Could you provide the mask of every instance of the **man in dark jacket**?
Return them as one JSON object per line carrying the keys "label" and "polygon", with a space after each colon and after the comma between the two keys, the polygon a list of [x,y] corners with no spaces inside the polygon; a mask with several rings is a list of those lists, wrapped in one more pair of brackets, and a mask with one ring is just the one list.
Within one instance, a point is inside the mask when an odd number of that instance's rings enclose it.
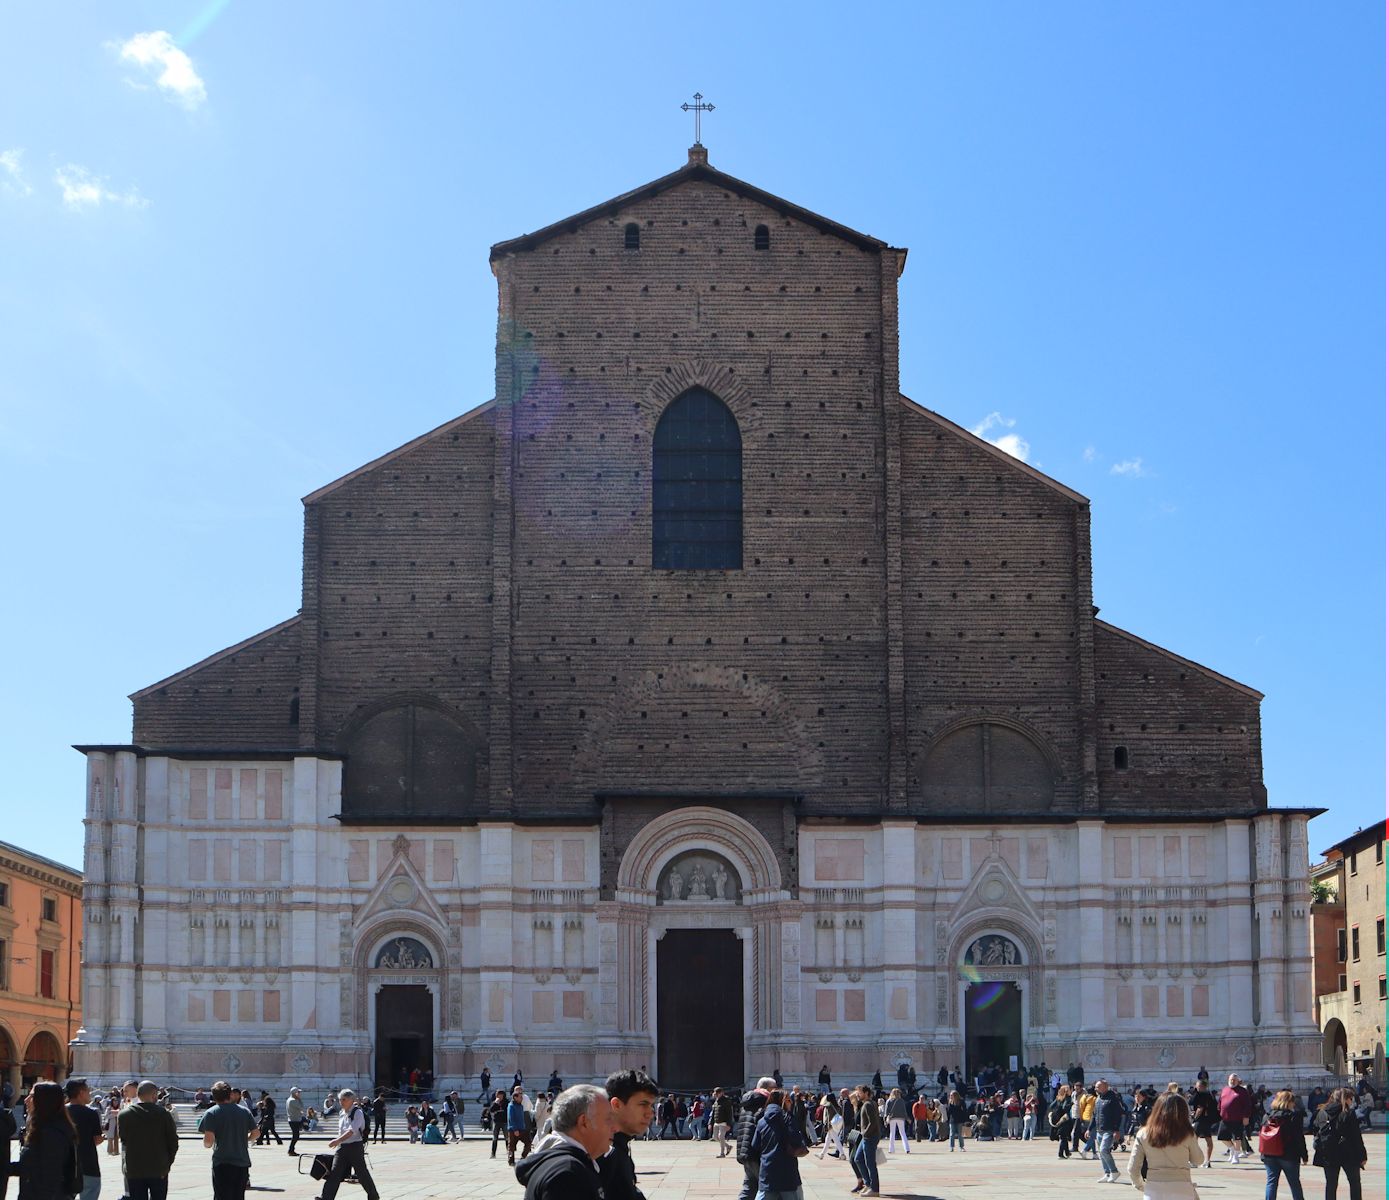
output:
{"label": "man in dark jacket", "polygon": [[158,1087],[153,1081],[145,1080],[137,1084],[136,1103],[125,1108],[118,1116],[118,1129],[125,1156],[125,1171],[131,1200],[165,1200],[168,1189],[168,1176],[178,1149],[178,1133],[172,1114],[157,1103]]}
{"label": "man in dark jacket", "polygon": [[612,1073],[607,1079],[605,1087],[613,1125],[611,1149],[597,1163],[605,1200],[645,1200],[637,1184],[635,1167],[630,1152],[631,1139],[645,1135],[655,1115],[655,1104],[659,1096],[657,1084],[643,1070],[628,1070]]}
{"label": "man in dark jacket", "polygon": [[744,1166],[745,1176],[738,1200],[752,1200],[757,1195],[760,1163],[751,1150],[753,1137],[769,1094],[774,1086],[774,1080],[767,1075],[759,1079],[757,1088],[745,1094],[742,1099],[738,1118],[734,1128],[735,1154],[738,1162]]}
{"label": "man in dark jacket", "polygon": [[801,1200],[801,1178],[796,1160],[809,1152],[802,1132],[784,1110],[787,1095],[779,1089],[774,1089],[768,1098],[750,1144],[750,1154],[758,1161],[758,1200]]}
{"label": "man in dark jacket", "polygon": [[593,1085],[579,1084],[561,1093],[556,1099],[551,1115],[555,1138],[546,1148],[523,1158],[515,1167],[516,1177],[525,1187],[525,1200],[603,1200],[598,1161],[610,1147],[612,1120],[609,1099],[604,1090]]}
{"label": "man in dark jacket", "polygon": [[1112,1090],[1104,1079],[1099,1079],[1095,1086],[1097,1097],[1094,1113],[1095,1128],[1097,1136],[1096,1146],[1106,1182],[1119,1182],[1119,1174],[1113,1155],[1114,1144],[1123,1126],[1124,1110],[1120,1096]]}

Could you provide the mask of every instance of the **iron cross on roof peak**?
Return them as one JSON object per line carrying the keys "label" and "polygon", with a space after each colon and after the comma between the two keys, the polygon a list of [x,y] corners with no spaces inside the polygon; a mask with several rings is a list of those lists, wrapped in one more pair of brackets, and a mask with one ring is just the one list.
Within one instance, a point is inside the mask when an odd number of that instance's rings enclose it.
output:
{"label": "iron cross on roof peak", "polygon": [[705,103],[702,94],[696,92],[693,97],[694,103],[685,102],[681,105],[682,111],[693,112],[695,120],[695,145],[702,145],[701,138],[701,115],[705,112],[712,112],[715,107],[712,103]]}

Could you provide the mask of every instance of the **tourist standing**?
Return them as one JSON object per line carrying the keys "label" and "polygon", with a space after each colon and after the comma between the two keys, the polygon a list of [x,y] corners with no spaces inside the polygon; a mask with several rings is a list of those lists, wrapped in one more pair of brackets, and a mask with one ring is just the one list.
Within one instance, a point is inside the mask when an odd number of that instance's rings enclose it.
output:
{"label": "tourist standing", "polygon": [[604,1193],[600,1180],[600,1161],[611,1144],[612,1120],[609,1099],[604,1090],[593,1085],[579,1084],[561,1093],[555,1100],[552,1115],[556,1137],[544,1149],[522,1159],[515,1171],[518,1181],[525,1185],[525,1200],[602,1200]]}
{"label": "tourist standing", "polygon": [[1023,1104],[1024,1110],[1022,1140],[1033,1140],[1036,1133],[1037,1116],[1041,1105],[1038,1089],[1032,1087]]}
{"label": "tourist standing", "polygon": [[504,1091],[498,1089],[495,1093],[487,1111],[490,1120],[492,1135],[491,1157],[496,1158],[498,1141],[505,1136],[507,1101]]}
{"label": "tourist standing", "polygon": [[531,1116],[524,1103],[524,1091],[518,1086],[513,1089],[511,1100],[507,1105],[505,1114],[507,1154],[508,1165],[515,1166],[517,1146],[521,1147],[523,1157],[530,1153],[532,1138],[530,1122]]}
{"label": "tourist standing", "polygon": [[320,1200],[333,1200],[343,1180],[350,1174],[354,1174],[361,1185],[368,1200],[379,1200],[379,1195],[367,1165],[365,1150],[367,1131],[367,1116],[358,1104],[356,1094],[350,1089],[344,1089],[337,1094],[341,1107],[338,1136],[328,1143],[328,1148],[334,1151],[332,1167],[323,1183]]}
{"label": "tourist standing", "polygon": [[758,1159],[759,1167],[757,1200],[801,1200],[801,1181],[797,1159],[809,1153],[803,1131],[785,1110],[787,1098],[784,1091],[775,1088],[770,1094],[754,1132],[749,1153]]}
{"label": "tourist standing", "polygon": [[[74,1125],[81,1180],[80,1200],[98,1200],[101,1189],[100,1157],[97,1151],[105,1139],[100,1116],[90,1105],[92,1093],[86,1078],[69,1078],[64,1085],[68,1115]],[[9,1169],[8,1139],[5,1139],[5,1152],[0,1159],[0,1173]]]}
{"label": "tourist standing", "polygon": [[372,1121],[372,1141],[383,1143],[386,1141],[386,1123],[388,1108],[387,1101],[383,1089],[378,1089],[371,1103],[370,1110]]}
{"label": "tourist standing", "polygon": [[1238,1164],[1248,1151],[1245,1130],[1253,1111],[1252,1095],[1237,1074],[1231,1074],[1219,1098],[1219,1111],[1221,1122],[1217,1138],[1227,1145],[1227,1158],[1232,1164]]}
{"label": "tourist standing", "polygon": [[1333,1091],[1318,1121],[1318,1128],[1314,1141],[1314,1164],[1322,1167],[1325,1175],[1325,1200],[1336,1200],[1340,1173],[1346,1174],[1350,1200],[1361,1200],[1360,1173],[1368,1160],[1358,1117],[1354,1111],[1355,1095],[1350,1088],[1338,1088]]}
{"label": "tourist standing", "polygon": [[1213,1155],[1213,1139],[1220,1123],[1218,1101],[1214,1093],[1210,1092],[1207,1080],[1199,1078],[1189,1100],[1192,1119],[1197,1137],[1204,1140],[1205,1167],[1211,1168]]}
{"label": "tourist standing", "polygon": [[961,1093],[956,1090],[950,1092],[945,1110],[945,1114],[948,1130],[950,1152],[954,1152],[958,1140],[960,1152],[965,1152],[964,1129],[969,1125],[969,1114]]}
{"label": "tourist standing", "polygon": [[832,1084],[831,1075],[827,1064],[822,1064],[817,1079],[817,1089],[822,1095],[831,1088]]}
{"label": "tourist standing", "polygon": [[900,1087],[894,1087],[890,1093],[885,1106],[885,1112],[889,1133],[889,1141],[888,1154],[895,1153],[896,1142],[900,1140],[903,1150],[910,1154],[910,1143],[907,1136],[906,1125],[908,1114],[908,1106]]}
{"label": "tourist standing", "polygon": [[297,1086],[290,1089],[286,1102],[286,1114],[291,1133],[291,1137],[287,1153],[291,1156],[296,1154],[297,1143],[303,1131],[305,1122],[305,1111],[301,1091]]}
{"label": "tourist standing", "polygon": [[135,1103],[124,1108],[118,1116],[118,1128],[125,1155],[125,1172],[131,1200],[165,1200],[168,1189],[168,1176],[178,1150],[178,1133],[172,1114],[158,1103],[158,1087],[153,1081],[145,1080],[138,1083]]}
{"label": "tourist standing", "polygon": [[479,1104],[488,1104],[491,1094],[491,1080],[492,1076],[490,1070],[485,1067],[481,1071],[479,1076],[480,1086],[480,1092],[478,1098]]}
{"label": "tourist standing", "polygon": [[854,1153],[854,1161],[858,1164],[860,1183],[850,1190],[856,1192],[862,1191],[867,1195],[879,1195],[879,1178],[876,1152],[882,1133],[878,1108],[871,1090],[865,1084],[859,1087],[860,1102],[858,1112],[860,1139]]}
{"label": "tourist standing", "polygon": [[1191,1168],[1200,1166],[1204,1158],[1191,1122],[1187,1102],[1180,1094],[1167,1093],[1158,1098],[1147,1124],[1137,1132],[1129,1161],[1129,1178],[1148,1200],[1196,1200],[1197,1194],[1191,1180]]}
{"label": "tourist standing", "polygon": [[1303,1191],[1300,1181],[1300,1167],[1307,1162],[1308,1155],[1301,1114],[1298,1110],[1296,1098],[1290,1090],[1282,1090],[1277,1093],[1271,1103],[1259,1137],[1259,1150],[1266,1173],[1265,1200],[1276,1200],[1280,1175],[1287,1177],[1292,1200],[1303,1200]]}
{"label": "tourist standing", "polygon": [[928,1129],[928,1106],[924,1095],[919,1094],[912,1105],[911,1111],[914,1140],[918,1142],[932,1140],[933,1136]]}
{"label": "tourist standing", "polygon": [[244,1200],[251,1164],[248,1143],[260,1136],[256,1121],[244,1108],[232,1102],[232,1088],[224,1081],[217,1081],[211,1089],[212,1106],[203,1112],[196,1130],[203,1135],[204,1146],[213,1150],[211,1169],[214,1200]]}
{"label": "tourist standing", "polygon": [[[1101,1182],[1119,1182],[1119,1173],[1113,1157],[1113,1147],[1123,1127],[1124,1115],[1123,1105],[1119,1095],[1110,1088],[1106,1080],[1101,1079],[1096,1082],[1096,1101],[1094,1115],[1097,1151],[1104,1174]],[[1189,1126],[1184,1099],[1182,1100],[1182,1113]]]}

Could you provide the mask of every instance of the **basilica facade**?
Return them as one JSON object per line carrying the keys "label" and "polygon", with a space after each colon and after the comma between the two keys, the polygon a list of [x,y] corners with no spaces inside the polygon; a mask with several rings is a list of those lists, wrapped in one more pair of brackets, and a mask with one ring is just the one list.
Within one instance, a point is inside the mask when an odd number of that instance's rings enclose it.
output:
{"label": "basilica facade", "polygon": [[737,1083],[778,1066],[788,1079],[963,1065],[1077,1061],[1121,1079],[1162,1080],[1204,1066],[1289,1079],[1319,1069],[1308,944],[1306,822],[1315,810],[1270,807],[1262,781],[1259,692],[1097,617],[1085,497],[989,444],[903,394],[898,376],[898,284],[908,253],[714,169],[699,144],[676,172],[491,251],[499,292],[495,397],[304,498],[303,604],[288,620],[135,693],[132,743],[79,747],[88,760],[83,1029],[76,1038],[77,1069],[95,1076],[150,1074],[192,1086],[221,1075],[268,1083],[390,1083],[415,1066],[453,1084],[481,1070],[592,1079],[619,1065],[646,1065],[669,1087]]}

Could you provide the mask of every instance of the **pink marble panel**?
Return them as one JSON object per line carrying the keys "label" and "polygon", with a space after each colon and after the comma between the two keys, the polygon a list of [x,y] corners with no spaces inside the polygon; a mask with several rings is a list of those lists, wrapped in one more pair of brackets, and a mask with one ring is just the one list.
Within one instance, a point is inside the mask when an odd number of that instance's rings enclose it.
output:
{"label": "pink marble panel", "polygon": [[948,837],[941,840],[942,863],[942,874],[945,879],[963,879],[963,846],[962,839],[958,837]]}
{"label": "pink marble panel", "polygon": [[1192,876],[1205,876],[1207,872],[1207,839],[1205,835],[1193,835],[1188,838],[1188,853],[1189,871]]}
{"label": "pink marble panel", "polygon": [[454,843],[450,840],[435,840],[432,849],[433,858],[432,869],[432,877],[435,882],[451,882],[454,874]]}
{"label": "pink marble panel", "polygon": [[561,841],[561,856],[562,878],[563,882],[583,882],[585,874],[584,840],[566,838]]}
{"label": "pink marble panel", "polygon": [[217,768],[214,774],[214,818],[218,820],[229,820],[232,816],[232,770],[228,768]]}
{"label": "pink marble panel", "polygon": [[225,1022],[231,1020],[231,994],[229,990],[218,989],[213,991],[213,1014],[215,1020]]}
{"label": "pink marble panel", "polygon": [[585,993],[581,990],[564,990],[562,994],[562,1016],[567,1019],[583,1019],[585,1012]]}
{"label": "pink marble panel", "polygon": [[1133,873],[1132,850],[1132,839],[1128,836],[1117,836],[1112,839],[1114,875],[1116,879],[1131,879]]}
{"label": "pink marble panel", "polygon": [[208,812],[208,772],[206,768],[193,768],[189,774],[189,815],[191,819],[203,820],[207,818]]}
{"label": "pink marble panel", "polygon": [[1172,1018],[1181,1018],[1185,1016],[1185,988],[1180,985],[1168,985],[1166,991],[1167,1017]]}
{"label": "pink marble panel", "polygon": [[263,1021],[268,1022],[278,1022],[281,1018],[281,992],[277,990],[265,990],[263,994]]}
{"label": "pink marble panel", "polygon": [[864,989],[847,989],[843,992],[844,1008],[844,1021],[860,1021],[866,1020],[866,993]]}
{"label": "pink marble panel", "polygon": [[533,882],[553,882],[555,878],[555,841],[551,838],[537,838],[531,841],[531,877]]}
{"label": "pink marble panel", "polygon": [[1180,836],[1171,835],[1163,837],[1163,874],[1168,877],[1179,877],[1183,874]]}
{"label": "pink marble panel", "polygon": [[263,877],[264,881],[277,883],[283,881],[283,851],[284,843],[280,841],[267,841],[264,846],[264,866]]}
{"label": "pink marble panel", "polygon": [[219,839],[214,840],[213,847],[213,882],[231,882],[232,845],[230,839]]}
{"label": "pink marble panel", "polygon": [[370,842],[364,839],[355,839],[348,842],[347,878],[349,882],[366,882],[370,876]]}
{"label": "pink marble panel", "polygon": [[1209,984],[1197,984],[1192,987],[1191,1006],[1191,1016],[1196,1017],[1206,1017],[1210,1016],[1209,1003]]}
{"label": "pink marble panel", "polygon": [[835,1023],[838,1018],[838,993],[834,989],[824,988],[816,988],[815,993],[815,1018],[818,1023]]}
{"label": "pink marble panel", "polygon": [[1134,991],[1132,985],[1119,985],[1116,989],[1116,1011],[1118,1019],[1130,1019],[1135,1016]]}
{"label": "pink marble panel", "polygon": [[258,782],[258,771],[254,769],[242,769],[239,774],[239,815],[241,819],[254,820],[258,817],[258,800],[257,796]]}
{"label": "pink marble panel", "polygon": [[531,993],[532,1007],[532,1023],[537,1025],[552,1024],[555,1018],[554,993],[550,991],[537,991]]}
{"label": "pink marble panel", "polygon": [[206,1018],[206,1000],[202,993],[190,991],[187,995],[187,1018],[189,1022],[204,1022]]}
{"label": "pink marble panel", "polygon": [[207,881],[207,841],[201,837],[187,840],[187,877],[190,883],[202,883]]}
{"label": "pink marble panel", "polygon": [[270,820],[283,820],[283,771],[276,769],[267,769],[265,773],[264,787],[265,819]]}

